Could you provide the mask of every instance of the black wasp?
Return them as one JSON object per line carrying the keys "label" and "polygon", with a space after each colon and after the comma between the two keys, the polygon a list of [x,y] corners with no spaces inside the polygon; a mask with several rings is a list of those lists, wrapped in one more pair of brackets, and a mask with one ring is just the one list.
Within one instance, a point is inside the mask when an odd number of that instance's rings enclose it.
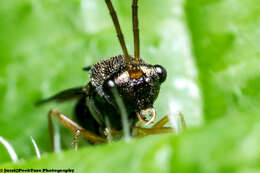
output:
{"label": "black wasp", "polygon": [[98,62],[92,66],[83,69],[90,72],[90,81],[86,86],[65,90],[39,103],[45,103],[51,101],[62,101],[74,98],[79,98],[75,108],[75,115],[78,123],[76,123],[66,116],[57,110],[52,109],[49,114],[49,124],[52,146],[54,146],[53,137],[53,133],[52,116],[57,117],[61,123],[74,132],[74,147],[77,148],[78,142],[77,137],[82,136],[92,143],[103,143],[108,140],[108,136],[117,138],[123,135],[124,124],[122,114],[125,113],[127,121],[126,126],[129,126],[131,136],[141,136],[172,131],[172,128],[167,127],[163,127],[168,121],[168,116],[165,117],[150,128],[145,128],[137,124],[138,120],[142,124],[149,124],[154,121],[156,114],[153,105],[159,93],[160,85],[165,81],[167,74],[166,70],[161,65],[153,65],[147,64],[144,60],[140,58],[138,19],[138,10],[137,0],[133,0],[132,5],[132,13],[134,44],[134,57],[130,56],[128,53],[116,13],[110,0],[105,0],[114,24],[120,44],[122,48],[124,55],[115,56]]}

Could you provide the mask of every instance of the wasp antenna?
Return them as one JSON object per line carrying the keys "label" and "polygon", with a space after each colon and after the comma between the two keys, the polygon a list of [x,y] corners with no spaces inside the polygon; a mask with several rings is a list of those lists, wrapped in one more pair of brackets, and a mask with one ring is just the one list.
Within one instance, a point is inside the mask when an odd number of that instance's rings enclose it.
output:
{"label": "wasp antenna", "polygon": [[131,70],[130,68],[130,78],[140,78],[143,74],[143,73],[140,68],[139,64],[140,50],[140,42],[139,35],[138,18],[138,0],[133,0],[132,3],[132,21],[133,27],[134,45],[134,55],[133,66]]}
{"label": "wasp antenna", "polygon": [[134,43],[134,64],[137,65],[139,64],[140,48],[139,32],[138,21],[138,0],[133,0],[132,7],[132,21],[133,27]]}
{"label": "wasp antenna", "polygon": [[118,19],[116,12],[114,9],[114,8],[110,0],[105,0],[106,3],[108,8],[114,24],[117,34],[117,36],[121,45],[125,58],[127,67],[129,69],[131,68],[130,59],[126,46],[123,34],[122,33]]}

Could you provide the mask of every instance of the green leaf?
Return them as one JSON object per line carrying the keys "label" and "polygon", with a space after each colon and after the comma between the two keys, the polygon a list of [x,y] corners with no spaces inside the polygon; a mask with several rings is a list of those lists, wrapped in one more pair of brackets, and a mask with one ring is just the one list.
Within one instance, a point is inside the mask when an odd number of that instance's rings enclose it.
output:
{"label": "green leaf", "polygon": [[203,96],[204,113],[206,120],[212,120],[230,114],[235,110],[245,111],[254,110],[259,107],[259,103],[260,96],[257,91],[260,86],[260,70],[259,66],[260,60],[259,38],[260,38],[259,28],[260,24],[259,17],[260,11],[259,2],[255,0],[239,1],[228,0],[226,1],[213,1],[196,0],[194,1],[188,1],[186,5],[186,10],[189,28],[191,32],[194,54],[199,73],[199,80]]}
{"label": "green leaf", "polygon": [[243,116],[243,114],[237,114],[223,118],[223,119],[210,124],[200,129],[191,129],[177,137],[171,134],[164,135],[150,136],[132,141],[127,143],[123,141],[105,145],[81,149],[77,152],[71,151],[55,154],[50,154],[45,156],[40,160],[36,159],[16,164],[5,164],[0,166],[3,168],[26,169],[30,168],[39,169],[43,168],[48,169],[74,169],[75,172],[153,172],[196,172],[200,173],[217,172],[258,172],[260,169],[259,160],[260,162],[260,151],[259,147],[260,141],[260,118],[257,112],[251,116]]}

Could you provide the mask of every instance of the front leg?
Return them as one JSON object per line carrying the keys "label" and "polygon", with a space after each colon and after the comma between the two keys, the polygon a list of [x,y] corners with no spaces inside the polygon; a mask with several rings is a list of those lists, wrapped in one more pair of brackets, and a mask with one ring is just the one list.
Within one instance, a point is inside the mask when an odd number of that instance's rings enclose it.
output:
{"label": "front leg", "polygon": [[166,133],[174,132],[174,129],[170,127],[157,127],[153,128],[155,127],[149,128],[135,127],[133,128],[132,129],[132,135],[135,137],[141,137],[149,135],[159,134]]}
{"label": "front leg", "polygon": [[54,116],[66,127],[71,130],[74,134],[74,138],[73,142],[74,146],[74,149],[77,150],[78,146],[78,136],[81,136],[85,138],[94,143],[104,143],[108,141],[106,139],[95,134],[85,129],[69,118],[57,110],[55,109],[51,109],[48,116],[49,127],[49,131],[51,140],[52,150],[54,150],[54,133],[52,117]]}
{"label": "front leg", "polygon": [[[155,134],[166,133],[175,132],[175,129],[172,127],[162,127],[169,122],[169,116],[164,116],[164,117],[152,126],[151,128],[135,127],[131,130],[133,131],[133,136],[137,137],[151,135]],[[182,113],[180,113],[177,115],[181,117],[180,118],[183,130],[184,129],[186,129],[186,123],[184,117]]]}
{"label": "front leg", "polygon": [[[162,127],[169,122],[169,116],[165,115],[167,116],[165,116],[155,124],[151,127],[153,128]],[[178,114],[178,115],[180,118],[183,130],[184,129],[186,129],[186,123],[183,115],[180,111]]]}

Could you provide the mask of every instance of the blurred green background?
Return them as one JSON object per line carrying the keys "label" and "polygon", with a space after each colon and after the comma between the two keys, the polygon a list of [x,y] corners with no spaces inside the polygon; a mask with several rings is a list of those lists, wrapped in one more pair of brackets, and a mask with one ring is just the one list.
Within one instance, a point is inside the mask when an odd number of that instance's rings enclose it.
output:
{"label": "blurred green background", "polygon": [[[75,168],[75,172],[260,172],[260,124],[259,120],[260,108],[260,48],[260,5],[258,0],[194,0],[185,2],[184,0],[139,0],[139,13],[141,41],[141,55],[148,63],[164,65],[168,72],[168,79],[163,85],[155,106],[158,114],[161,116],[179,111],[183,112],[189,129],[177,136],[173,134],[146,137],[142,139],[134,140],[129,143],[122,141],[111,144],[93,147],[84,147],[78,152],[69,151],[57,154],[48,154],[50,147],[47,124],[47,111],[54,107],[61,110],[68,115],[72,115],[74,102],[62,105],[52,104],[41,107],[35,107],[34,102],[67,88],[85,85],[89,80],[88,74],[82,71],[82,67],[93,64],[101,59],[122,54],[107,8],[103,0],[21,0],[17,1],[13,0],[6,1],[2,0],[0,4],[0,135],[11,143],[22,161],[18,164],[6,163],[12,162],[4,147],[0,144],[0,163],[5,163],[0,167],[33,168]],[[112,0],[117,11],[129,51],[133,53],[133,45],[131,15],[131,0]],[[66,150],[71,148],[72,135],[67,129],[61,128],[62,148]],[[30,160],[36,155],[29,137],[33,136],[45,158],[39,160]]]}

